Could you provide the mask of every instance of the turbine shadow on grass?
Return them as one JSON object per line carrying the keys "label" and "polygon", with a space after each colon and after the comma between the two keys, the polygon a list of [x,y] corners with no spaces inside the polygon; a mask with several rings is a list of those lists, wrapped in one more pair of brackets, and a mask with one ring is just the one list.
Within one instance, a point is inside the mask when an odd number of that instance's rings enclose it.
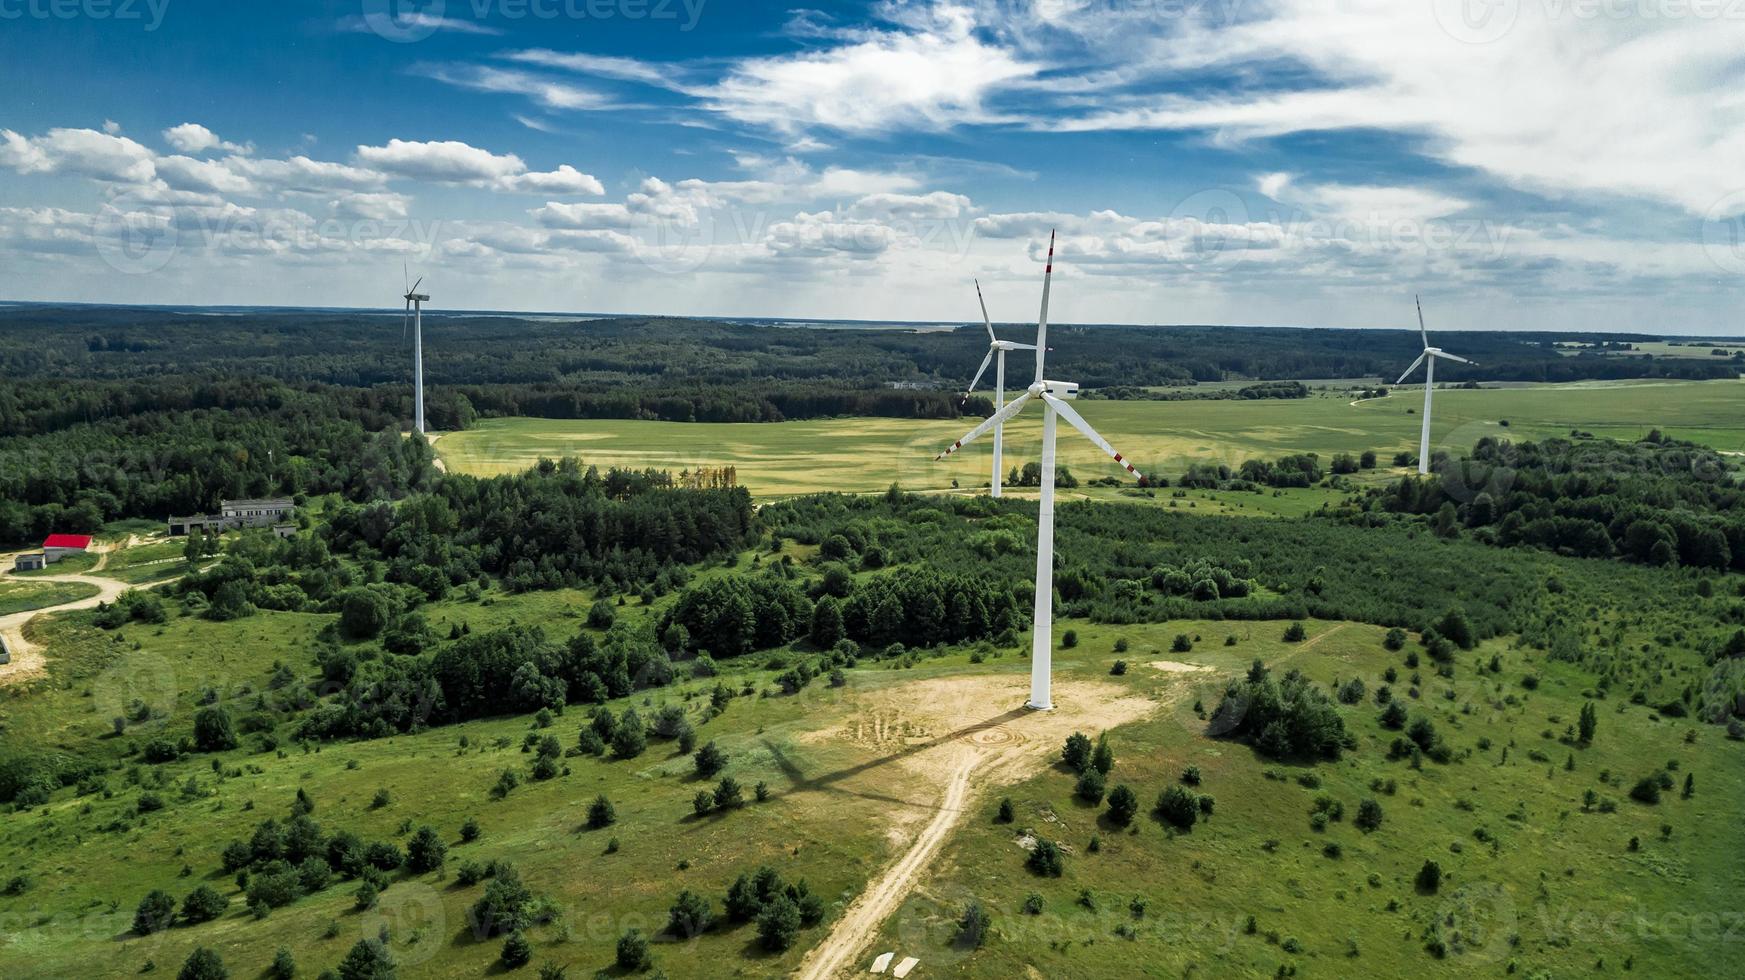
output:
{"label": "turbine shadow on grass", "polygon": [[[892,753],[826,774],[808,777],[772,742],[765,738],[762,743],[791,784],[790,792],[827,791],[840,792],[868,799],[908,806],[917,805],[913,801],[838,787],[839,782],[937,746],[970,736],[977,732],[995,728],[1030,713],[1030,709],[1019,707],[985,720],[968,725],[920,743],[906,746]],[[931,808],[937,808],[937,804],[925,804]]]}

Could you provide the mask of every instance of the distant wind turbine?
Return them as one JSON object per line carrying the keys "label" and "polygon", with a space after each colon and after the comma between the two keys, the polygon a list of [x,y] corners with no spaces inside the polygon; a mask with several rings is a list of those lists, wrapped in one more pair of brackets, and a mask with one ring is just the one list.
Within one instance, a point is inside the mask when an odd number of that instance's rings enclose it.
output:
{"label": "distant wind turbine", "polygon": [[1039,400],[1044,406],[1032,647],[1031,696],[1027,706],[1039,710],[1051,710],[1052,596],[1054,493],[1057,417],[1062,417],[1100,449],[1143,482],[1143,476],[1102,438],[1067,402],[1076,398],[1077,383],[1044,379],[1048,306],[1051,282],[1054,236],[1052,230],[1035,345],[1036,377],[1025,393],[1000,409],[935,458],[943,459],[991,429],[997,430],[1006,421],[1018,415],[1029,402]]}
{"label": "distant wind turbine", "polygon": [[[965,404],[991,362],[995,364],[995,382],[996,392],[994,404],[996,412],[1004,406],[1005,355],[1008,351],[1021,350],[1035,350],[1035,346],[999,340],[992,329],[979,281],[974,282],[990,343],[988,351],[962,400]],[[991,497],[1001,497],[1003,438],[1003,423],[995,426],[993,432]]]}
{"label": "distant wind turbine", "polygon": [[1431,420],[1434,362],[1438,358],[1476,366],[1476,362],[1446,352],[1430,345],[1424,325],[1420,299],[1414,295],[1423,346],[1422,352],[1395,384],[1401,384],[1421,363],[1425,366],[1424,400],[1418,468],[1419,475],[1429,474]]}
{"label": "distant wind turbine", "polygon": [[[422,276],[408,287],[403,297],[406,303],[406,315],[403,321],[403,342],[405,338],[407,321],[411,321],[414,341],[415,430],[422,435],[425,431],[425,420],[421,328],[421,303],[430,300],[430,295],[416,292],[422,281]],[[403,284],[407,274],[403,265]]]}

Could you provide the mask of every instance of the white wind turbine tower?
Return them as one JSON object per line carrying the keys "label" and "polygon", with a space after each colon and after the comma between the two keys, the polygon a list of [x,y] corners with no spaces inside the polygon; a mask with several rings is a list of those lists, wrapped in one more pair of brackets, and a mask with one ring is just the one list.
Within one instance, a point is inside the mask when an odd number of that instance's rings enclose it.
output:
{"label": "white wind turbine tower", "polygon": [[[995,381],[996,393],[994,403],[996,412],[1004,406],[1005,355],[1008,351],[1021,350],[1035,350],[1035,346],[999,340],[993,331],[978,280],[975,284],[986,330],[990,339],[989,349],[963,398],[965,404],[992,360],[995,365]],[[1003,423],[995,426],[993,432],[991,497],[1001,497],[1003,438]]]}
{"label": "white wind turbine tower", "polygon": [[1424,399],[1418,471],[1421,476],[1429,474],[1431,418],[1434,364],[1437,357],[1456,362],[1477,365],[1474,361],[1449,353],[1430,345],[1424,325],[1420,300],[1414,296],[1423,344],[1423,351],[1395,384],[1401,384],[1421,363],[1425,366]]}
{"label": "white wind turbine tower", "polygon": [[[417,287],[422,283],[422,276],[408,288],[403,297],[406,304],[406,315],[403,319],[403,342],[405,337],[407,320],[411,321],[414,340],[415,428],[419,434],[425,433],[424,392],[421,335],[421,303],[430,300],[430,295],[417,292]],[[403,266],[403,283],[406,274]]]}
{"label": "white wind turbine tower", "polygon": [[1048,306],[1055,235],[1051,234],[1035,347],[1036,377],[1024,393],[1003,407],[935,458],[945,458],[991,429],[998,429],[1004,422],[1018,415],[1031,400],[1043,403],[1043,428],[1032,649],[1031,695],[1027,706],[1041,711],[1052,709],[1051,686],[1054,484],[1056,449],[1056,419],[1060,416],[1131,473],[1143,480],[1143,476],[1102,438],[1067,402],[1076,398],[1077,383],[1044,379]]}

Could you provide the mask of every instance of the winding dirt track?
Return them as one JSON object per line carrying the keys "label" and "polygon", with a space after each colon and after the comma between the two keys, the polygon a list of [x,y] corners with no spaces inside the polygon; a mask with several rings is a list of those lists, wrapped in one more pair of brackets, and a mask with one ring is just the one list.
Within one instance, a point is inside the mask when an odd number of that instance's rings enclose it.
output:
{"label": "winding dirt track", "polygon": [[901,858],[863,892],[834,926],[825,941],[808,955],[797,975],[805,980],[827,980],[853,971],[849,961],[871,942],[884,922],[900,905],[929,866],[935,853],[962,817],[973,771],[984,758],[982,751],[967,752],[950,779],[936,815]]}
{"label": "winding dirt track", "polygon": [[[18,581],[84,583],[98,588],[98,594],[86,598],[0,617],[0,637],[11,657],[11,662],[0,666],[0,686],[23,682],[43,675],[47,670],[42,650],[25,637],[25,626],[39,616],[75,610],[93,608],[102,603],[114,601],[124,590],[134,587],[126,583],[92,574],[105,568],[112,550],[132,546],[138,536],[130,535],[127,541],[117,544],[93,544],[93,550],[99,554],[91,572],[60,575],[34,575]],[[0,555],[0,580],[10,572],[13,554]]]}

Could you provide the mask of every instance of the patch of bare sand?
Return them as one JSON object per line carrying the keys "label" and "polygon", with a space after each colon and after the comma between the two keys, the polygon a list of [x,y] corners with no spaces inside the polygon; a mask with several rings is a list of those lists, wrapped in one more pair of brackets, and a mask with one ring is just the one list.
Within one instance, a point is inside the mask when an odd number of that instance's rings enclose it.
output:
{"label": "patch of bare sand", "polygon": [[1165,660],[1161,661],[1150,662],[1149,667],[1168,673],[1193,673],[1210,672],[1215,669],[1209,665],[1197,664],[1191,664],[1182,662]]}
{"label": "patch of bare sand", "polygon": [[914,834],[906,850],[859,895],[821,944],[809,953],[796,975],[819,980],[860,972],[857,958],[917,883],[926,876],[940,847],[986,789],[1014,783],[1049,764],[1068,734],[1082,729],[1105,729],[1137,720],[1163,707],[1163,702],[1106,682],[1077,680],[1055,682],[1055,710],[1043,713],[1023,707],[1029,692],[1027,675],[934,678],[866,692],[849,691],[847,720],[839,726],[799,736],[802,742],[844,740],[886,753],[837,782],[842,790],[887,794],[900,802],[889,815],[897,835]]}

